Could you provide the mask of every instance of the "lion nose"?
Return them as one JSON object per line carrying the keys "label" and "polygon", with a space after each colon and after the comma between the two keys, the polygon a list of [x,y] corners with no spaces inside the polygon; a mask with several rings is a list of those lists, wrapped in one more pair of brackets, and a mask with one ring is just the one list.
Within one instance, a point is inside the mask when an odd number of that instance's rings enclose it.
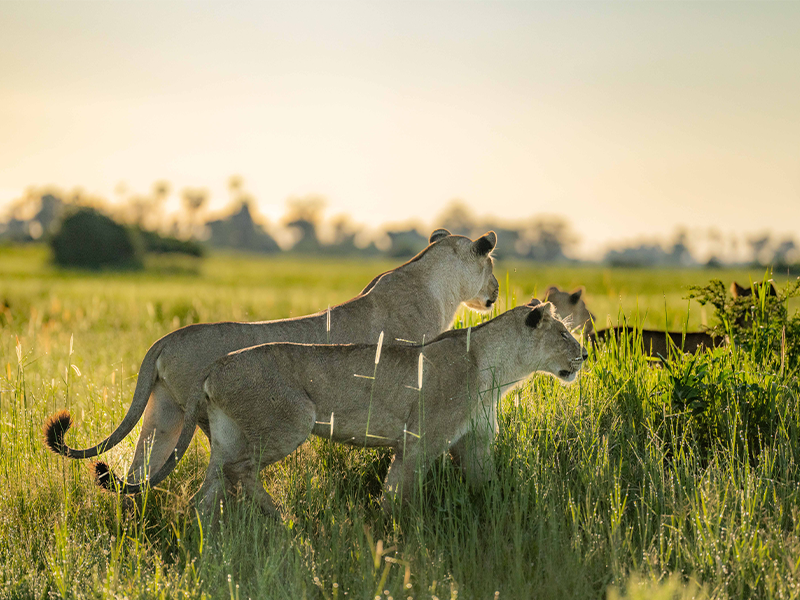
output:
{"label": "lion nose", "polygon": [[582,348],[582,358],[585,362],[587,360],[588,356],[588,352],[586,348]]}

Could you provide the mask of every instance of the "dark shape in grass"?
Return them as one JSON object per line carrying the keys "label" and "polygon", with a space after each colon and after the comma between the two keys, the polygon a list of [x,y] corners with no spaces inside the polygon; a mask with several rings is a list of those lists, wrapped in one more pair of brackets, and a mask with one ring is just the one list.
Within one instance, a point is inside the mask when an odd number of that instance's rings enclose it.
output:
{"label": "dark shape in grass", "polygon": [[[660,356],[665,358],[669,356],[669,350],[672,346],[685,353],[693,354],[700,350],[721,346],[725,340],[724,336],[719,336],[704,332],[683,332],[643,329],[640,336],[638,330],[634,327],[621,325],[607,328],[594,332],[589,336],[592,343],[614,337],[619,341],[621,337],[632,343],[640,340],[643,353],[650,356]],[[624,331],[626,335],[622,335]]]}
{"label": "dark shape in grass", "polygon": [[92,464],[93,475],[96,482],[99,486],[109,491],[114,491],[111,481],[114,477],[107,463],[102,461],[98,461]]}

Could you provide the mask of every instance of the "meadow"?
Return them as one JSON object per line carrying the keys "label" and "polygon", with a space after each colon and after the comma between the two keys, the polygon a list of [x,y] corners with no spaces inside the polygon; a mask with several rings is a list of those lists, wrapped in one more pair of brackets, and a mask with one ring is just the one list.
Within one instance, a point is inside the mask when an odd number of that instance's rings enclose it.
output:
{"label": "meadow", "polygon": [[[205,474],[209,446],[201,432],[174,473],[159,488],[132,499],[104,492],[94,484],[87,462],[66,460],[47,451],[41,441],[41,425],[54,410],[69,408],[77,422],[66,438],[72,447],[86,447],[104,438],[123,417],[131,399],[140,362],[154,340],[178,327],[200,321],[269,319],[306,314],[348,299],[395,262],[214,254],[200,263],[192,259],[150,259],[144,272],[64,272],[50,267],[45,247],[0,249],[0,598],[102,598],[359,599],[800,598],[800,385],[797,371],[740,347],[726,346],[695,357],[676,356],[655,368],[641,352],[615,343],[594,349],[578,383],[567,387],[546,376],[536,376],[501,401],[500,431],[494,450],[497,480],[472,492],[445,455],[425,478],[420,502],[386,518],[377,503],[391,454],[312,440],[261,476],[283,511],[283,522],[269,521],[246,504],[229,504],[218,532],[204,531],[189,501]],[[765,277],[760,270],[618,270],[588,266],[552,266],[500,263],[494,268],[501,286],[498,310],[527,301],[554,283],[569,289],[584,285],[587,303],[601,325],[625,318],[652,328],[697,329],[714,321],[713,309],[685,299],[690,287],[715,279],[745,283]],[[138,431],[106,456],[117,472],[125,472]],[[457,324],[477,322],[474,313],[461,313]]]}

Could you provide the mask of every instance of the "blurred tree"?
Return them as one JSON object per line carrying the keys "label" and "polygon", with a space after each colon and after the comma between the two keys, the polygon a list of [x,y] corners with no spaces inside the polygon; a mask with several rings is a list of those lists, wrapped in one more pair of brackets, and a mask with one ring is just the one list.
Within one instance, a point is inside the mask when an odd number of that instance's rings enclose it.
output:
{"label": "blurred tree", "polygon": [[542,215],[534,218],[520,229],[520,235],[516,245],[517,252],[522,256],[544,262],[557,262],[567,260],[567,254],[574,246],[578,240],[577,236],[573,233],[569,224],[563,217]]}
{"label": "blurred tree", "polygon": [[472,236],[477,225],[474,215],[469,207],[461,199],[453,199],[448,204],[444,210],[437,218],[435,222],[437,227],[442,227],[447,229],[454,234],[468,236]]}
{"label": "blurred tree", "polygon": [[751,237],[747,241],[751,251],[751,260],[754,264],[763,265],[768,262],[768,258],[766,255],[767,249],[771,241],[771,234],[767,231],[766,233]]}
{"label": "blurred tree", "polygon": [[[161,229],[166,229],[163,219],[163,207],[171,191],[171,184],[163,179],[152,183],[150,194],[137,194],[127,195],[128,189],[124,182],[117,183],[115,191],[124,205],[119,213],[121,220],[142,230],[155,231]],[[82,204],[76,200],[76,204]]]}
{"label": "blurred tree", "polygon": [[791,238],[786,238],[779,243],[775,250],[772,262],[777,263],[788,264],[794,260],[794,255],[796,254],[797,247],[794,240]]}
{"label": "blurred tree", "polygon": [[304,253],[315,253],[320,251],[320,244],[317,233],[317,228],[321,220],[323,211],[326,203],[323,197],[313,195],[297,198],[290,198],[287,202],[288,210],[284,219],[288,228],[294,230],[297,242],[292,246],[292,251]]}
{"label": "blurred tree", "polygon": [[182,201],[187,217],[188,225],[187,232],[189,237],[197,237],[199,229],[201,225],[199,216],[207,203],[208,199],[208,193],[207,189],[188,188],[182,189],[181,196]]}
{"label": "blurred tree", "polygon": [[152,196],[155,202],[162,203],[169,196],[171,189],[171,185],[168,181],[164,180],[159,180],[154,183],[151,188],[152,192]]}
{"label": "blurred tree", "polygon": [[144,229],[147,216],[150,209],[150,197],[139,195],[133,195],[128,198],[123,212],[126,221],[140,228]]}
{"label": "blurred tree", "polygon": [[210,231],[209,243],[217,247],[238,249],[266,253],[279,252],[280,248],[273,238],[260,226],[254,220],[251,212],[250,201],[245,197],[238,210],[226,218],[211,221],[206,224]]}
{"label": "blurred tree", "polygon": [[141,250],[134,235],[127,228],[92,208],[84,207],[75,210],[65,217],[59,229],[50,240],[50,244],[55,262],[60,266],[96,269],[104,267],[129,268],[138,268],[142,267]]}
{"label": "blurred tree", "polygon": [[689,246],[689,239],[687,230],[680,226],[676,231],[668,262],[672,265],[677,266],[688,266],[696,263],[692,255]]}
{"label": "blurred tree", "polygon": [[231,197],[231,204],[236,207],[229,217],[205,223],[210,232],[209,242],[213,246],[246,250],[256,252],[270,253],[281,251],[273,237],[254,220],[251,207],[255,204],[255,200],[244,191],[244,179],[239,175],[232,175],[228,180],[228,190]]}
{"label": "blurred tree", "polygon": [[228,182],[228,190],[232,200],[237,200],[243,188],[243,176],[234,174],[229,177]]}
{"label": "blurred tree", "polygon": [[64,209],[64,202],[58,197],[51,193],[47,193],[41,196],[41,202],[39,210],[34,218],[42,227],[43,232],[48,233],[52,233],[56,227]]}

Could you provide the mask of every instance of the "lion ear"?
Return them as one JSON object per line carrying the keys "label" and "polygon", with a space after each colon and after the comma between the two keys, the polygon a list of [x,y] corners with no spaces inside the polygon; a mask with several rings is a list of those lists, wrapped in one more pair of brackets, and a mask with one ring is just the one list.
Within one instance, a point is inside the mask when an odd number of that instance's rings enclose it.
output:
{"label": "lion ear", "polygon": [[527,306],[535,307],[536,306],[541,304],[541,301],[535,297],[533,297],[527,304]]}
{"label": "lion ear", "polygon": [[[777,296],[777,291],[774,285],[771,281],[767,281],[768,286],[766,289],[766,296]],[[755,292],[764,293],[760,290],[764,289],[760,283],[757,282],[753,284],[752,290]]]}
{"label": "lion ear", "polygon": [[532,328],[538,327],[541,322],[543,316],[545,311],[546,304],[540,304],[533,308],[527,316],[525,321],[526,325]]}
{"label": "lion ear", "polygon": [[569,299],[570,303],[574,305],[575,304],[579,301],[584,290],[582,287],[579,287],[570,294],[570,298]]}
{"label": "lion ear", "polygon": [[496,247],[497,239],[497,234],[493,231],[489,231],[473,242],[473,249],[477,255],[482,256],[487,254]]}
{"label": "lion ear", "polygon": [[743,297],[751,295],[751,290],[743,287],[738,284],[737,281],[732,282],[730,290],[733,298]]}
{"label": "lion ear", "polygon": [[435,229],[431,234],[429,238],[429,245],[447,236],[451,235],[450,231],[444,228]]}

